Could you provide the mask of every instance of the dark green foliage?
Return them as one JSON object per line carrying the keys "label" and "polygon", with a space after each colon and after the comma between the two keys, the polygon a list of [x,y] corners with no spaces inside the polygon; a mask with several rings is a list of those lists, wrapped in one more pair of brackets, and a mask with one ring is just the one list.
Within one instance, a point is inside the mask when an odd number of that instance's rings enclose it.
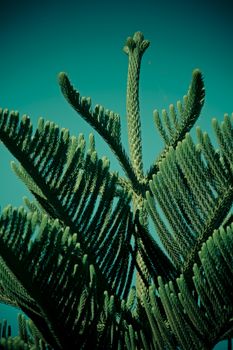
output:
{"label": "dark green foliage", "polygon": [[[139,31],[132,38],[128,38],[124,49],[129,58],[127,93],[127,115],[130,157],[121,143],[121,123],[119,115],[98,105],[92,109],[90,98],[84,98],[74,89],[65,73],[60,73],[59,81],[63,94],[75,110],[102,136],[118,159],[127,177],[123,178],[110,170],[109,162],[104,156],[101,160],[96,153],[94,136],[90,134],[88,147],[81,133],[78,137],[70,136],[69,131],[41,118],[34,132],[28,116],[19,117],[19,113],[0,109],[0,139],[19,162],[12,162],[12,169],[26,185],[34,196],[35,203],[24,197],[25,207],[15,208],[9,206],[3,209],[0,218],[0,302],[19,308],[29,319],[19,313],[19,335],[11,337],[11,329],[4,320],[0,325],[0,349],[24,350],[83,349],[125,349],[129,350],[180,349],[210,349],[220,340],[233,337],[233,227],[231,210],[233,199],[233,137],[232,119],[226,114],[221,125],[214,118],[213,125],[218,145],[216,150],[208,134],[197,128],[198,143],[195,144],[189,133],[200,113],[204,102],[204,86],[202,76],[198,69],[194,70],[191,84],[182,104],[170,105],[169,111],[154,112],[155,124],[166,145],[146,175],[143,170],[138,88],[141,59],[149,43]],[[153,235],[149,221],[153,222],[158,240]]]}

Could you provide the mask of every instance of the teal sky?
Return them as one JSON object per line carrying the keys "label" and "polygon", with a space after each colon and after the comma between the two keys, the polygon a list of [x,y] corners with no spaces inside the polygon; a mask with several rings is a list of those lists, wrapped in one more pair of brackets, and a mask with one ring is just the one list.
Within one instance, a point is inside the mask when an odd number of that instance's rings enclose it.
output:
{"label": "teal sky", "polygon": [[[17,110],[22,114],[29,114],[35,125],[39,116],[55,121],[59,126],[69,128],[72,134],[83,132],[86,137],[92,130],[69,106],[61,94],[57,82],[57,74],[61,71],[67,72],[76,88],[85,96],[91,96],[94,105],[98,103],[121,114],[123,139],[127,146],[127,135],[125,115],[125,99],[127,68],[127,57],[122,50],[126,38],[136,31],[142,31],[144,35],[151,43],[143,58],[141,73],[140,93],[144,159],[145,169],[148,169],[162,145],[153,123],[152,111],[156,108],[160,110],[181,99],[188,89],[193,69],[200,68],[204,75],[206,91],[206,100],[201,117],[196,124],[211,133],[211,119],[216,116],[220,121],[225,113],[233,113],[233,27],[232,23],[233,7],[230,1],[158,1],[154,0],[132,1],[72,1],[64,0],[50,1],[0,0],[0,107]],[[28,193],[25,187],[17,180],[10,168],[9,163],[13,158],[0,143],[1,172],[0,201],[1,208],[10,203],[17,206],[22,204],[22,197]],[[109,150],[100,139],[96,136],[96,147],[100,156],[107,155],[111,158],[112,169],[119,169]]]}

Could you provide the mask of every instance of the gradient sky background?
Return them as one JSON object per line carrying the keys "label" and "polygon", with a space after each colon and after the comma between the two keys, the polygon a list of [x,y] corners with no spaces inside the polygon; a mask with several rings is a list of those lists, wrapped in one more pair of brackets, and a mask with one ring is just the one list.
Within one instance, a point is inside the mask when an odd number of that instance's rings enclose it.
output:
{"label": "gradient sky background", "polygon": [[[59,126],[69,128],[72,134],[83,132],[86,137],[92,130],[70,107],[61,94],[57,82],[57,74],[61,71],[66,71],[77,89],[85,96],[91,96],[94,105],[98,103],[120,114],[122,119],[122,127],[123,139],[126,144],[125,99],[127,68],[127,57],[122,51],[126,38],[136,31],[142,31],[151,44],[143,57],[140,88],[144,160],[146,170],[163,146],[153,124],[152,111],[156,108],[160,110],[181,99],[188,89],[193,69],[197,67],[203,71],[206,90],[206,100],[202,114],[196,124],[211,133],[211,119],[215,117],[221,120],[224,113],[233,113],[233,20],[233,8],[232,1],[158,1],[154,0],[134,1],[70,1],[66,0],[48,1],[8,1],[0,0],[0,107],[17,110],[22,114],[29,114],[35,125],[39,116],[55,121]],[[24,185],[19,182],[11,171],[9,163],[13,158],[0,143],[1,170],[0,175],[0,204],[2,208],[10,203],[17,206],[22,204],[22,197],[28,193]],[[96,135],[96,144],[99,155],[108,155],[111,159],[112,169],[118,169],[118,165],[103,142]],[[11,312],[0,304],[0,318],[7,317]],[[226,348],[219,345],[218,349]]]}

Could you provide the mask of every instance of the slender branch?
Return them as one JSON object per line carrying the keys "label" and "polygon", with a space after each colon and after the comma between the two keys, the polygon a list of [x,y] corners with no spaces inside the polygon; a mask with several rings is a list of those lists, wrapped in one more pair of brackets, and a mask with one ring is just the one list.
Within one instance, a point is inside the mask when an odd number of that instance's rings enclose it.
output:
{"label": "slender branch", "polygon": [[127,87],[127,115],[128,133],[128,137],[130,152],[131,160],[134,170],[139,181],[143,179],[143,170],[142,153],[141,130],[140,112],[139,103],[139,82],[140,68],[142,56],[145,51],[149,45],[149,41],[145,40],[141,32],[136,32],[133,37],[134,38],[129,37],[126,42],[124,50],[129,56],[128,74]]}

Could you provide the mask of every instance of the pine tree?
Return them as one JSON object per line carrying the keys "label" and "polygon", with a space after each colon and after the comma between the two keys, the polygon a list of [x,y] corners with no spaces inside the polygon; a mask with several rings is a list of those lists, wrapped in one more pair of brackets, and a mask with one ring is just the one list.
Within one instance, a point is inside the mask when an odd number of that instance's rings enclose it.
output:
{"label": "pine tree", "polygon": [[[200,114],[204,101],[205,92],[202,74],[198,69],[194,70],[187,95],[175,105],[170,105],[168,110],[154,111],[154,122],[164,142],[164,148],[147,171],[143,168],[141,125],[139,102],[139,81],[142,56],[150,44],[138,31],[127,39],[124,49],[129,58],[127,90],[127,117],[129,148],[129,156],[121,141],[121,120],[118,114],[99,105],[92,107],[90,98],[83,97],[73,86],[65,73],[59,73],[59,83],[63,94],[72,107],[101,135],[119,161],[125,176],[112,171],[107,157],[100,158],[96,151],[94,137],[92,133],[87,144],[82,134],[76,137],[53,123],[40,118],[35,132],[28,116],[19,117],[19,113],[5,109],[0,111],[0,139],[19,162],[12,162],[12,169],[26,185],[34,196],[34,202],[24,197],[24,206],[17,208],[9,206],[2,210],[0,220],[0,301],[18,308],[23,312],[18,316],[19,336],[12,337],[10,327],[5,320],[0,327],[0,349],[171,349],[211,349],[218,341],[233,337],[233,227],[231,210],[233,198],[233,138],[232,117],[225,115],[221,124],[214,118],[212,122],[218,146],[214,146],[208,134],[196,127],[197,143],[191,137],[190,132]],[[132,284],[136,273],[136,287]],[[155,231],[160,243],[155,240]]]}

